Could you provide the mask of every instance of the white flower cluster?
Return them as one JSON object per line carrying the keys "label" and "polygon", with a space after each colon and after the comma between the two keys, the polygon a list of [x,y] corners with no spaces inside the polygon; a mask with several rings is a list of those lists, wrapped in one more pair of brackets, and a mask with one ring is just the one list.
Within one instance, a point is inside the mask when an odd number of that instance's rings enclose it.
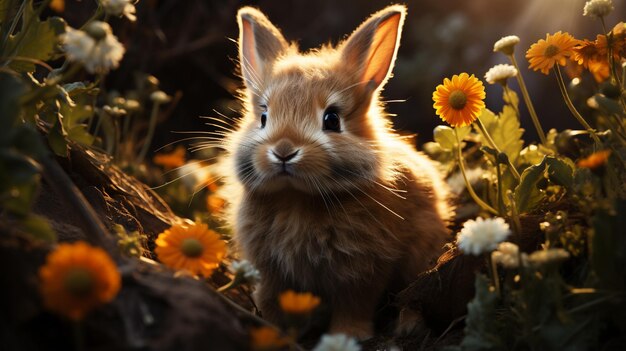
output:
{"label": "white flower cluster", "polygon": [[519,249],[517,245],[513,243],[509,242],[501,242],[498,246],[496,251],[492,252],[492,260],[497,264],[501,265],[506,268],[517,268],[519,265]]}
{"label": "white flower cluster", "polygon": [[507,64],[499,64],[494,66],[487,71],[485,75],[485,80],[490,84],[494,84],[498,83],[506,86],[507,79],[511,78],[516,76],[518,72],[514,66]]}
{"label": "white flower cluster", "polygon": [[107,14],[113,16],[124,16],[131,21],[135,21],[136,19],[135,12],[136,14],[136,9],[134,5],[132,0],[99,0],[102,6]]}
{"label": "white flower cluster", "polygon": [[610,13],[614,8],[611,0],[592,0],[586,2],[584,7],[583,14],[585,16],[604,17]]}
{"label": "white flower cluster", "polygon": [[124,47],[112,33],[111,28],[106,22],[94,21],[88,27],[85,31],[68,28],[66,32],[60,36],[61,45],[67,56],[68,60],[80,63],[84,65],[86,70],[91,73],[106,73],[110,70],[118,67],[121,60],[125,52]]}
{"label": "white flower cluster", "polygon": [[347,336],[343,334],[335,334],[333,335],[326,335],[322,336],[321,340],[313,350],[314,351],[360,351],[361,348],[355,339]]}
{"label": "white flower cluster", "polygon": [[494,45],[493,52],[501,52],[507,55],[512,55],[514,51],[514,47],[520,42],[520,37],[513,35],[503,37],[497,41]]}
{"label": "white flower cluster", "polygon": [[257,283],[261,280],[261,276],[259,271],[247,260],[242,260],[240,261],[234,261],[231,266],[231,270],[236,277],[242,278],[249,284],[253,285]]}
{"label": "white flower cluster", "polygon": [[465,222],[462,229],[457,236],[456,243],[460,250],[467,254],[477,255],[494,250],[500,242],[504,241],[509,236],[511,232],[509,225],[505,222],[503,218],[492,218],[484,219],[480,217],[475,220],[469,220]]}

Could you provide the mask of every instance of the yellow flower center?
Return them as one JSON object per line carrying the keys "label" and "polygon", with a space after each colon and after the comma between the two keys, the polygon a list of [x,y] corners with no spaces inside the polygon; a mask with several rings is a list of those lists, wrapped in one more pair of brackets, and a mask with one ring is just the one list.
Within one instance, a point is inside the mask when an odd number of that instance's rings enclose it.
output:
{"label": "yellow flower center", "polygon": [[549,45],[545,50],[544,52],[544,56],[548,58],[550,58],[558,54],[560,50],[559,49],[557,46],[553,45]]}
{"label": "yellow flower center", "polygon": [[449,96],[448,101],[451,107],[456,110],[460,110],[464,108],[467,102],[467,97],[465,93],[463,91],[459,90],[454,90]]}
{"label": "yellow flower center", "polygon": [[80,297],[86,295],[90,293],[94,285],[94,281],[90,272],[83,268],[74,268],[67,273],[63,282],[64,286],[72,295]]}
{"label": "yellow flower center", "polygon": [[188,238],[182,241],[181,250],[185,256],[193,258],[198,257],[202,255],[204,249],[202,243],[198,240],[194,238]]}

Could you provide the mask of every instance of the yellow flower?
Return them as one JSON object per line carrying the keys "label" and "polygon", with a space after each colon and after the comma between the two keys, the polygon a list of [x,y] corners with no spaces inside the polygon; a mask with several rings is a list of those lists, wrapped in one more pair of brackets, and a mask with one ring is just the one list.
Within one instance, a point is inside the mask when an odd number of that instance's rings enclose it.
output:
{"label": "yellow flower", "polygon": [[121,279],[115,263],[104,250],[80,241],[72,244],[61,244],[47,256],[46,263],[39,269],[39,276],[41,283],[40,289],[45,307],[50,310],[75,320],[80,320],[91,310],[100,305],[111,301],[118,293],[121,283]]}
{"label": "yellow flower", "polygon": [[594,170],[597,169],[606,163],[611,153],[611,150],[603,150],[594,153],[587,157],[578,161],[577,163],[578,167],[587,168]]}
{"label": "yellow flower", "polygon": [[250,329],[251,342],[253,350],[263,351],[267,351],[280,349],[284,347],[289,344],[289,339],[285,337],[281,336],[280,332],[274,328],[266,326]]}
{"label": "yellow flower", "polygon": [[206,224],[196,222],[191,225],[183,225],[177,224],[166,230],[159,235],[155,242],[156,245],[155,252],[160,261],[169,267],[178,270],[185,270],[197,275],[210,276],[226,255],[226,244],[217,233],[209,229]]}
{"label": "yellow flower", "polygon": [[207,208],[210,213],[215,214],[222,212],[224,208],[225,204],[225,200],[217,195],[211,194],[207,196]]}
{"label": "yellow flower", "polygon": [[153,159],[154,164],[162,166],[166,169],[171,169],[183,166],[185,163],[186,150],[183,146],[179,146],[170,153],[163,153],[155,155]]}
{"label": "yellow flower", "polygon": [[279,302],[281,307],[284,312],[291,314],[305,314],[309,313],[318,306],[320,302],[320,298],[310,293],[297,293],[292,290],[288,290],[279,296]]}
{"label": "yellow flower", "polygon": [[58,13],[63,13],[65,9],[65,0],[52,0],[49,5],[49,7],[53,10]]}
{"label": "yellow flower", "polygon": [[576,61],[580,65],[581,65],[585,68],[589,68],[589,62],[593,60],[597,60],[598,54],[598,50],[596,46],[595,42],[587,40],[582,40],[577,46],[573,48],[572,56],[572,60]]}
{"label": "yellow flower", "polygon": [[609,64],[607,60],[593,60],[589,62],[589,70],[592,74],[597,82],[602,82],[609,78],[610,74]]}
{"label": "yellow flower", "polygon": [[532,45],[526,53],[526,57],[529,61],[530,65],[529,67],[535,71],[539,70],[543,73],[547,75],[557,62],[560,66],[565,66],[568,58],[573,54],[573,48],[578,45],[579,45],[580,41],[576,39],[567,32],[563,33],[560,31],[552,35],[547,34],[545,40],[543,39]]}
{"label": "yellow flower", "polygon": [[[608,41],[608,37],[605,35],[597,35],[595,43],[596,49],[597,47],[598,54],[601,58],[608,61],[608,47],[609,49]],[[620,52],[621,54],[624,44],[624,42],[618,38],[614,36],[611,43],[612,53],[615,60],[619,62]]]}
{"label": "yellow flower", "polygon": [[469,76],[466,72],[459,75],[454,75],[451,80],[447,78],[444,79],[443,84],[438,85],[433,95],[434,107],[437,115],[453,127],[469,125],[474,121],[485,107],[484,100],[486,96],[483,83],[473,75]]}

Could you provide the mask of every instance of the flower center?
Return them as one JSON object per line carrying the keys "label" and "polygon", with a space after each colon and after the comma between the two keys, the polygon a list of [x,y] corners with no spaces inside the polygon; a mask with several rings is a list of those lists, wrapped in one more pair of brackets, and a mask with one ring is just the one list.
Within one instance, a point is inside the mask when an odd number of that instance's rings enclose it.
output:
{"label": "flower center", "polygon": [[560,50],[559,49],[557,46],[553,45],[549,45],[545,50],[543,55],[549,58],[550,58],[558,54]]}
{"label": "flower center", "polygon": [[202,253],[204,249],[203,246],[199,240],[192,238],[188,238],[182,241],[181,250],[185,256],[193,258],[201,256]]}
{"label": "flower center", "polygon": [[465,93],[463,91],[459,90],[454,90],[449,96],[448,101],[451,107],[456,110],[460,110],[464,108],[467,102],[467,97]]}
{"label": "flower center", "polygon": [[67,273],[63,282],[64,286],[72,295],[77,296],[84,296],[90,293],[94,286],[94,281],[90,272],[83,268],[74,268]]}

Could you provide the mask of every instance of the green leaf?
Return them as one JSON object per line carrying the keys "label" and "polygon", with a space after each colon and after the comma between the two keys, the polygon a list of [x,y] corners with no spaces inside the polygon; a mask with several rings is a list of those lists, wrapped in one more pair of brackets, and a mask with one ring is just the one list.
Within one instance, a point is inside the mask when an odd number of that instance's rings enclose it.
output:
{"label": "green leaf", "polygon": [[[58,42],[58,36],[65,32],[66,24],[64,20],[58,17],[51,17],[44,21],[41,21],[34,10],[32,0],[29,0],[24,10],[21,31],[14,35],[10,35],[5,49],[1,56],[10,57],[18,57],[36,60],[46,61],[52,58]],[[35,64],[31,62],[22,60],[13,60],[10,64],[11,68],[19,72],[34,72],[35,68]]]}
{"label": "green leaf", "polygon": [[457,140],[453,129],[450,127],[442,125],[438,125],[434,130],[434,139],[439,145],[442,149],[447,151],[454,150],[457,144]]}
{"label": "green leaf", "polygon": [[497,309],[498,301],[497,295],[490,287],[488,278],[481,274],[477,274],[475,281],[475,295],[473,300],[469,302],[467,306],[468,312],[466,320],[465,335],[460,345],[462,350],[483,350],[504,349],[504,343],[498,331]]}
{"label": "green leaf", "polygon": [[48,142],[51,148],[55,154],[61,157],[67,157],[68,149],[68,144],[66,139],[67,133],[64,129],[61,121],[60,120],[61,116],[59,116],[59,119],[49,131],[48,136]]}
{"label": "green leaf", "polygon": [[67,132],[67,137],[71,140],[86,145],[90,145],[94,142],[95,138],[91,135],[87,129],[88,125],[85,122],[92,118],[94,114],[93,105],[95,96],[91,95],[91,90],[84,88],[78,88],[74,87],[71,91],[67,92],[65,99],[61,103],[60,112],[62,116],[63,129]]}
{"label": "green leaf", "polygon": [[558,158],[554,156],[545,156],[541,163],[529,167],[522,173],[519,185],[516,187],[514,195],[517,207],[520,212],[527,212],[538,206],[546,196],[539,185],[549,180],[558,185],[564,186],[569,191],[573,184],[573,174],[575,167],[571,160],[564,158]]}
{"label": "green leaf", "polygon": [[[509,160],[515,165],[524,142],[521,138],[524,130],[520,128],[520,124],[514,108],[509,105],[505,105],[502,112],[497,116],[488,109],[484,109],[479,117],[485,126],[485,128],[492,138],[497,147],[508,156]],[[484,138],[479,128],[476,127],[478,133]],[[486,141],[482,144],[489,146]]]}
{"label": "green leaf", "polygon": [[515,109],[519,108],[519,98],[516,92],[511,89],[507,89],[503,91],[503,99],[505,103],[505,104],[509,105]]}
{"label": "green leaf", "polygon": [[26,218],[22,220],[21,227],[20,229],[32,238],[50,243],[55,242],[57,237],[56,234],[46,219],[40,216],[29,214]]}
{"label": "green leaf", "polygon": [[0,91],[3,91],[0,95],[0,145],[8,141],[13,131],[12,127],[16,125],[19,120],[21,108],[20,106],[19,99],[24,92],[26,92],[26,85],[16,76],[7,72],[0,72]]}

